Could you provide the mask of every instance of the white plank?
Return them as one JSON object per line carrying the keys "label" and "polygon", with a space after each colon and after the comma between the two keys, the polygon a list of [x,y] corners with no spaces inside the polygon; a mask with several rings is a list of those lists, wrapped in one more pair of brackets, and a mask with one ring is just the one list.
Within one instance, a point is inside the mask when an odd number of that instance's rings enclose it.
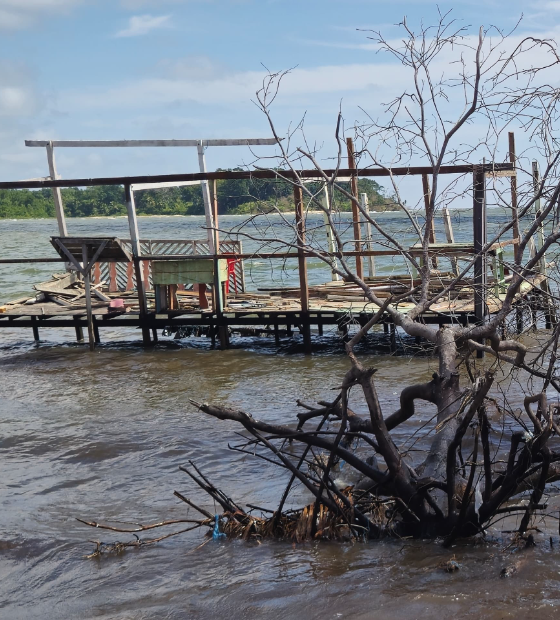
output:
{"label": "white plank", "polygon": [[25,140],[25,145],[31,147],[44,147],[50,144],[54,147],[196,147],[202,142],[203,147],[218,146],[244,146],[267,145],[273,145],[277,143],[276,138],[261,138],[257,139],[249,138],[241,139],[220,139],[198,140],[107,140],[100,141],[82,140],[65,140],[51,141]]}
{"label": "white plank", "polygon": [[[67,236],[67,228],[65,219],[64,208],[60,188],[52,188],[53,198],[54,198],[58,227],[60,236]],[[59,178],[57,173],[52,141],[46,144],[47,157],[50,176],[52,180],[56,180]]]}
{"label": "white plank", "polygon": [[143,190],[156,189],[171,187],[177,187],[199,185],[201,184],[201,181],[185,181],[183,182],[172,182],[150,183],[144,183],[131,185],[131,189],[134,191],[139,191]]}

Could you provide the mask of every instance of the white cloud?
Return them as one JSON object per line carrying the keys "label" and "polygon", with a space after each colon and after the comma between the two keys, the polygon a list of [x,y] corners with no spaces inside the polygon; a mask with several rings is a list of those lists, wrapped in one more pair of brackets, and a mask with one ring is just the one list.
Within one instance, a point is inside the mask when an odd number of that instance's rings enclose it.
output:
{"label": "white cloud", "polygon": [[556,0],[551,1],[547,2],[543,5],[544,10],[559,11],[560,13],[560,1]]}
{"label": "white cloud", "polygon": [[0,0],[0,30],[17,30],[29,27],[42,18],[49,15],[62,13],[71,9],[80,4],[82,0]]}
{"label": "white cloud", "polygon": [[0,117],[23,117],[33,115],[39,108],[39,96],[34,85],[31,74],[28,68],[21,63],[16,63],[9,61],[0,61]]}
{"label": "white cloud", "polygon": [[131,37],[144,35],[156,29],[170,27],[169,21],[172,15],[153,16],[149,14],[145,15],[139,15],[130,17],[128,27],[116,33],[115,37]]}

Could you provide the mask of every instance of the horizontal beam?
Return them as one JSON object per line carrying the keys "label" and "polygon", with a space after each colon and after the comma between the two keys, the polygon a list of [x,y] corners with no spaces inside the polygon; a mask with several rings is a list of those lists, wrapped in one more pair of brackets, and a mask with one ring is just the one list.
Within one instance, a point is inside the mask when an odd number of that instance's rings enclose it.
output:
{"label": "horizontal beam", "polygon": [[[71,140],[58,140],[52,141],[52,147],[65,147],[78,148],[82,147],[95,148],[99,147],[103,148],[108,147],[196,147],[201,143],[204,147],[227,146],[242,146],[273,145],[277,143],[276,138],[259,138],[257,139],[226,139],[190,140],[179,140],[175,139],[167,140]],[[25,145],[29,147],[47,147],[51,142],[43,140],[25,140]]]}
{"label": "horizontal beam", "polygon": [[[76,187],[144,184],[149,183],[171,183],[187,181],[258,179],[269,179],[282,178],[292,180],[296,179],[296,172],[288,170],[249,170],[245,171],[221,171],[201,173],[133,176],[97,178],[63,179],[36,181],[30,181],[0,182],[0,189],[36,189],[58,187]],[[328,169],[323,171],[327,176],[348,177],[355,175],[367,177],[408,176],[416,175],[433,174],[433,168],[428,166],[389,169],[381,168],[349,169]],[[439,174],[469,174],[473,173],[474,165],[442,166],[439,170]],[[487,171],[495,170],[500,171],[513,169],[513,163],[491,163],[477,166]],[[297,173],[300,179],[317,178],[318,170],[302,170]]]}
{"label": "horizontal beam", "polygon": [[180,187],[187,186],[200,185],[202,181],[184,181],[180,182],[173,182],[151,183],[143,183],[131,185],[131,191],[137,191],[155,189],[174,187]]}

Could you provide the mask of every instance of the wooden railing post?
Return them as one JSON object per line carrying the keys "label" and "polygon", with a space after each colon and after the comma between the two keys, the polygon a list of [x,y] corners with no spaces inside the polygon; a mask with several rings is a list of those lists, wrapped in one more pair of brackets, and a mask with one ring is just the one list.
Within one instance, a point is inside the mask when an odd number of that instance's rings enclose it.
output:
{"label": "wooden railing post", "polygon": [[147,304],[143,278],[141,262],[139,258],[141,253],[137,219],[134,198],[130,184],[125,184],[125,197],[131,241],[131,245],[138,297],[140,313],[140,320],[144,345],[151,345],[150,329],[145,325],[145,320],[147,312]]}
{"label": "wooden railing post", "polygon": [[[425,209],[426,225],[428,225],[428,215],[430,210],[431,196],[431,191],[429,183],[428,174],[424,173],[422,176],[423,192]],[[436,241],[435,228],[434,214],[432,214],[431,222],[429,229],[429,243],[433,245]],[[438,261],[436,257],[432,257],[432,265],[434,269],[438,269]]]}
{"label": "wooden railing post", "polygon": [[[55,186],[52,190],[55,207],[57,222],[59,231],[59,235],[63,237],[67,236],[67,228],[65,219],[64,208],[61,193],[61,189]],[[54,150],[52,141],[49,141],[46,146],[47,158],[49,170],[49,174],[52,180],[57,180],[58,178],[54,154]]]}
{"label": "wooden railing post", "polygon": [[[358,178],[355,172],[351,177],[351,193],[354,199],[352,203],[353,225],[355,245],[355,249],[358,254],[356,256],[356,274],[358,278],[363,279],[363,266],[361,252],[361,238],[360,211],[357,204],[359,199],[358,188]],[[352,169],[356,169],[356,165],[353,142],[352,138],[347,138],[348,167]]]}
{"label": "wooden railing post", "polygon": [[311,353],[311,341],[309,317],[309,298],[308,281],[306,259],[304,250],[305,238],[305,221],[303,209],[303,193],[301,187],[294,186],[294,195],[296,222],[298,250],[298,266],[300,285],[301,311],[301,324],[302,334],[304,341],[304,349],[306,354]]}
{"label": "wooden railing post", "polygon": [[[512,226],[513,238],[519,240],[520,234],[519,228],[518,209],[517,180],[515,172],[510,178],[511,188],[511,203],[513,227]],[[508,132],[509,148],[509,159],[511,164],[515,167],[516,163],[516,153],[514,132]],[[519,244],[514,245],[514,262],[520,265],[522,258],[519,254]]]}
{"label": "wooden railing post", "polygon": [[487,241],[486,230],[486,211],[485,188],[485,170],[484,166],[475,166],[473,172],[473,225],[474,247],[475,254],[478,254],[474,263],[474,308],[476,320],[480,323],[484,322],[487,313],[486,306],[486,295],[487,273],[486,265],[487,259],[486,254],[481,253]]}

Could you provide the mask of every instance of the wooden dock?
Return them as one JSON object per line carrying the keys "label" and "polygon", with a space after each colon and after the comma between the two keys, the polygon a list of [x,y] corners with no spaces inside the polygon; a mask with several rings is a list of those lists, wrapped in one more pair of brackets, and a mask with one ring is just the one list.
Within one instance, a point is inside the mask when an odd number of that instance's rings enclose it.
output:
{"label": "wooden dock", "polygon": [[[0,189],[53,187],[60,235],[50,239],[56,254],[45,258],[1,257],[0,264],[52,263],[59,273],[49,282],[39,283],[26,299],[0,301],[0,328],[31,328],[37,342],[42,328],[75,327],[77,341],[83,341],[86,327],[91,349],[100,341],[100,328],[110,327],[140,328],[145,346],[157,341],[158,331],[197,326],[205,329],[214,344],[227,348],[230,334],[251,327],[274,336],[278,344],[280,331],[290,334],[299,329],[307,352],[311,351],[312,331],[322,335],[323,326],[334,325],[344,334],[349,321],[363,325],[378,311],[356,284],[336,280],[313,286],[308,284],[307,259],[351,257],[356,263],[356,274],[369,284],[379,299],[399,296],[398,311],[405,313],[414,307],[418,281],[409,273],[365,277],[363,260],[373,263],[374,257],[401,256],[400,250],[375,249],[373,242],[362,240],[360,212],[353,208],[353,238],[349,243],[351,250],[336,251],[331,243],[327,251],[305,251],[305,216],[301,187],[294,186],[294,206],[299,248],[294,252],[244,253],[240,241],[220,240],[215,180],[255,177],[272,179],[293,176],[290,171],[206,172],[202,173],[145,177],[59,180],[51,168],[51,178],[21,182],[0,183]],[[447,295],[416,320],[431,324],[478,324],[500,310],[510,275],[502,254],[505,246],[517,247],[518,225],[513,227],[514,238],[488,245],[486,231],[485,176],[514,174],[513,164],[443,166],[439,174],[473,174],[473,243],[454,243],[448,215],[444,212],[447,242],[437,244],[432,230],[429,252],[434,267],[429,292],[437,295],[458,277],[458,260],[468,260],[473,266],[469,276],[455,282]],[[208,220],[207,238],[194,240],[144,239],[139,238],[134,196],[136,190],[202,181]],[[130,235],[129,240],[115,237],[70,237],[67,232],[59,188],[90,185],[124,185]],[[297,260],[299,286],[246,290],[244,272],[246,259]],[[516,302],[544,308],[548,325],[555,319],[544,300],[547,284],[545,262],[522,286]],[[386,169],[356,170],[349,140],[349,168],[338,171],[339,176],[355,181],[360,176],[387,176]],[[394,175],[420,175],[425,186],[431,168],[392,169]],[[413,245],[407,252],[419,258],[422,249]],[[387,314],[383,321],[386,331],[395,330]],[[314,178],[316,171],[300,171],[301,178]],[[442,260],[452,268],[449,272],[437,270]],[[358,200],[357,183],[351,182],[351,191]],[[46,145],[50,157],[53,144]]]}

